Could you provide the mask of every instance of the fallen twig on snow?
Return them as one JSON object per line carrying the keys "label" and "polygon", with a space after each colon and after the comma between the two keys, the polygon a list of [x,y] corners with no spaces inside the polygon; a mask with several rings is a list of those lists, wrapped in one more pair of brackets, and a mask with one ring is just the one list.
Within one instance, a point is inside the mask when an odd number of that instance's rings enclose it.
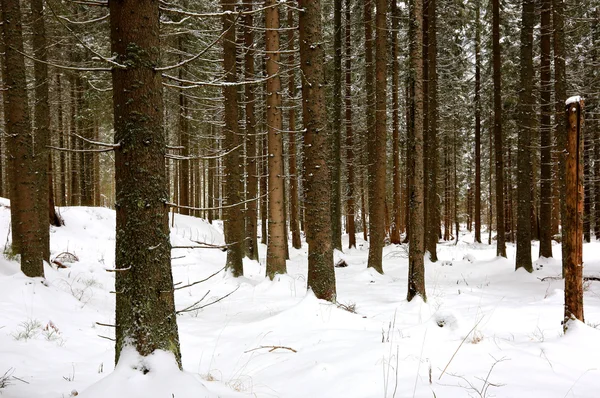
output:
{"label": "fallen twig on snow", "polygon": [[259,347],[245,351],[244,353],[246,353],[254,351],[261,349],[269,349],[268,353],[269,352],[272,352],[278,349],[283,349],[291,351],[295,353],[298,351],[290,347],[284,346],[259,346]]}

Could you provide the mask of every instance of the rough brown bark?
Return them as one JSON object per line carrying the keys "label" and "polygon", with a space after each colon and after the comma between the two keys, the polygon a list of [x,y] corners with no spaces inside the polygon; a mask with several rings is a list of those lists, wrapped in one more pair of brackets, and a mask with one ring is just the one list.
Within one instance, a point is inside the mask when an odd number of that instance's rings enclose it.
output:
{"label": "rough brown bark", "polygon": [[333,104],[333,115],[331,147],[331,175],[332,179],[331,188],[331,212],[332,234],[332,242],[333,248],[342,251],[341,204],[341,145],[342,117],[341,113],[342,109],[342,27],[341,23],[342,5],[342,0],[334,0],[334,30],[333,47],[334,51],[333,64],[333,96],[332,100]]}
{"label": "rough brown bark", "polygon": [[[364,210],[369,212],[369,218],[368,229],[365,230],[365,237],[369,233],[369,243],[373,242],[370,235],[371,225],[371,188],[371,170],[372,168],[370,156],[371,152],[371,141],[375,135],[375,72],[373,56],[373,0],[364,0],[363,4],[364,22],[365,52],[365,90],[366,122],[366,136],[367,146],[366,151],[363,149],[362,153],[367,172],[363,182],[366,182],[367,193],[369,204],[368,209],[363,200]],[[364,216],[366,221],[366,213]]]}
{"label": "rough brown bark", "polygon": [[[566,148],[566,138],[564,133],[566,130],[566,121],[564,117],[564,103],[567,98],[566,93],[566,75],[565,56],[564,33],[564,9],[563,0],[552,0],[553,43],[554,63],[554,90],[555,106],[556,144],[558,148]],[[565,154],[559,149],[559,168],[560,204],[561,230],[563,234],[569,234],[568,227],[564,221],[566,216],[565,175]],[[563,254],[562,259],[563,275],[565,271],[565,258]],[[564,254],[565,248],[564,240],[561,240],[562,251]]]}
{"label": "rough brown bark", "polygon": [[318,298],[332,301],[336,300],[336,290],[331,237],[330,198],[330,172],[328,166],[329,151],[326,116],[324,66],[324,54],[322,46],[321,15],[321,7],[320,0],[299,0],[299,7],[305,11],[300,13],[299,22],[300,62],[303,76],[302,87],[305,159],[304,177],[305,183],[306,232],[309,247],[308,260],[308,286]]}
{"label": "rough brown bark", "polygon": [[[290,185],[290,228],[292,235],[292,248],[301,249],[301,240],[299,214],[298,191],[298,186],[299,174],[297,164],[298,154],[296,126],[296,112],[295,108],[296,86],[295,72],[291,71],[289,76],[288,87],[288,93],[292,101],[289,108],[288,118],[289,134],[289,159]],[[293,51],[295,47],[295,33],[291,29],[288,33],[288,51]],[[287,13],[287,20],[288,28],[294,26],[294,11],[290,8]],[[288,64],[292,66],[295,62],[294,52],[290,52],[288,56]]]}
{"label": "rough brown bark", "polygon": [[[4,104],[7,144],[7,153],[9,161],[9,175],[11,210],[12,251],[21,255],[21,269],[24,274],[31,277],[44,277],[43,261],[44,247],[42,240],[38,194],[40,180],[38,176],[41,160],[46,168],[47,155],[42,159],[36,156],[28,105],[26,74],[23,52],[22,22],[19,0],[2,0],[2,27],[5,46],[3,67],[5,83]],[[47,227],[47,211],[44,218]]]}
{"label": "rough brown bark", "polygon": [[428,148],[426,184],[427,190],[427,207],[428,205],[425,239],[426,250],[430,255],[430,259],[433,263],[437,261],[437,245],[439,236],[438,234],[440,222],[439,198],[437,190],[438,162],[438,127],[437,66],[437,7],[436,0],[428,0],[428,45],[427,49],[428,65],[428,130],[427,134]]}
{"label": "rough brown bark", "polygon": [[399,133],[400,127],[399,123],[400,115],[399,93],[400,89],[399,84],[399,75],[400,63],[398,57],[398,46],[399,14],[397,5],[395,0],[391,0],[392,36],[392,133],[392,159],[393,169],[392,173],[393,185],[392,191],[393,205],[392,209],[393,219],[391,227],[390,242],[393,244],[401,244],[400,232],[402,207],[401,204],[401,188],[400,165],[400,144]]}
{"label": "rough brown bark", "polygon": [[276,5],[276,0],[266,0],[265,4],[267,8],[265,17],[266,37],[266,70],[268,78],[266,84],[267,94],[267,125],[268,147],[268,186],[269,206],[268,211],[269,215],[268,230],[269,237],[267,249],[266,275],[272,280],[276,274],[286,274],[286,249],[287,241],[285,219],[283,149],[283,132],[282,116],[281,81],[279,76],[280,54],[280,41],[278,28],[280,24],[279,9]]}
{"label": "rough brown bark", "polygon": [[[236,277],[243,275],[244,220],[239,203],[242,201],[241,194],[240,164],[241,164],[240,148],[241,140],[238,123],[238,112],[237,89],[236,85],[225,85],[222,90],[225,101],[224,108],[224,146],[230,153],[223,159],[224,167],[224,190],[225,206],[235,205],[224,209],[224,229],[227,246],[226,268]],[[222,18],[224,35],[223,44],[225,82],[235,83],[237,79],[236,74],[236,54],[235,5],[238,1],[221,0],[222,9],[225,13]]]}
{"label": "rough brown bark", "polygon": [[535,20],[535,5],[534,0],[522,0],[522,7],[520,67],[520,85],[521,89],[519,94],[518,117],[519,126],[518,139],[517,200],[517,224],[516,257],[515,269],[523,268],[529,272],[533,271],[531,252],[531,190],[532,180],[531,157],[531,133],[534,129],[535,115],[535,99],[533,95],[533,32]]}
{"label": "rough brown bark", "polygon": [[506,257],[504,211],[504,176],[503,145],[502,122],[502,102],[501,79],[501,58],[500,35],[500,0],[492,0],[492,14],[493,18],[492,35],[493,81],[494,123],[493,127],[494,143],[496,184],[496,218],[497,240],[497,256]]}
{"label": "rough brown bark", "polygon": [[[178,120],[177,130],[179,137],[179,144],[181,147],[181,155],[184,157],[190,157],[190,132],[188,114],[187,98],[183,89],[179,89],[178,96]],[[178,178],[179,188],[178,205],[189,207],[191,205],[190,196],[190,160],[186,159],[182,159],[178,161],[179,171],[179,180]],[[180,54],[185,54],[186,50],[185,38],[180,35],[177,40],[177,44]],[[185,66],[178,69],[178,76],[181,80],[186,78],[186,68]],[[190,215],[190,210],[181,206],[178,210],[180,214],[186,215]],[[179,59],[180,63],[183,59],[183,55],[180,55]]]}
{"label": "rough brown bark", "polygon": [[346,216],[346,230],[349,236],[349,243],[348,248],[356,248],[355,208],[355,194],[354,143],[352,115],[353,115],[352,104],[352,54],[351,33],[352,29],[351,20],[351,0],[345,0],[345,90],[344,94],[345,100],[345,116],[346,138],[347,185]]}
{"label": "rough brown bark", "polygon": [[368,268],[374,268],[378,273],[383,273],[382,256],[385,232],[386,172],[386,141],[387,133],[386,129],[387,79],[387,0],[376,0],[376,13],[375,28],[376,32],[375,55],[375,134],[369,137],[369,229],[370,239],[368,261]]}
{"label": "rough brown bark", "polygon": [[411,26],[410,57],[411,73],[413,77],[414,91],[413,131],[409,143],[409,151],[413,153],[412,176],[412,182],[410,190],[410,218],[409,222],[411,226],[410,234],[409,253],[408,287],[407,300],[411,301],[417,294],[426,302],[424,259],[424,206],[423,199],[424,195],[423,154],[423,102],[424,102],[422,85],[423,81],[422,47],[423,33],[421,26],[423,19],[421,0],[412,0],[410,7]]}
{"label": "rough brown bark", "polygon": [[131,344],[141,355],[146,356],[158,349],[171,351],[180,365],[181,359],[174,301],[168,219],[168,190],[164,157],[167,136],[163,130],[163,109],[161,75],[153,68],[158,65],[160,44],[159,33],[159,2],[154,0],[115,0],[110,2],[111,50],[117,56],[116,60],[127,68],[115,68],[112,73],[115,132],[115,141],[121,145],[115,152],[116,202],[116,268],[121,270],[115,273],[116,309],[116,340],[115,355],[117,363],[123,347]]}
{"label": "rough brown bark", "polygon": [[481,32],[480,9],[480,0],[475,1],[476,12],[475,17],[476,32],[475,41],[475,131],[475,185],[474,208],[474,224],[475,242],[482,243],[481,236],[481,97],[480,93],[481,89]]}
{"label": "rough brown bark", "polygon": [[552,157],[553,146],[551,116],[552,111],[551,94],[551,28],[552,0],[541,0],[541,25],[540,29],[541,41],[540,64],[540,152],[541,156],[540,167],[540,249],[539,256],[548,258],[552,257],[552,204],[553,192],[552,188],[553,182],[552,170],[553,166]]}
{"label": "rough brown bark", "polygon": [[[258,193],[257,147],[255,101],[254,87],[246,84],[245,88],[246,146],[246,191],[248,199],[252,199],[256,197]],[[246,239],[245,248],[247,257],[253,260],[258,260],[257,223],[257,201],[254,200],[246,204]],[[244,62],[244,74],[246,81],[255,78],[254,53],[253,14],[248,13],[244,15],[244,44],[246,48]],[[252,0],[244,0],[244,10],[248,12],[253,9]]]}
{"label": "rough brown bark", "polygon": [[575,319],[584,322],[583,293],[583,270],[582,247],[583,221],[582,217],[583,209],[583,157],[584,145],[582,128],[583,124],[583,111],[584,103],[583,99],[577,99],[566,105],[567,128],[566,132],[565,187],[565,195],[566,199],[564,224],[567,228],[568,234],[563,231],[563,270],[565,282],[565,302],[563,327],[566,333],[568,329],[569,321]]}
{"label": "rough brown bark", "polygon": [[[57,219],[52,199],[50,195],[53,191],[49,183],[51,177],[49,170],[51,159],[48,148],[50,141],[50,117],[48,77],[48,66],[43,62],[34,62],[35,95],[34,116],[35,156],[38,180],[37,195],[40,222],[40,236],[43,252],[44,261],[50,262],[50,241],[49,224]],[[46,61],[47,55],[46,33],[43,6],[43,0],[31,0],[32,28],[33,32],[32,45],[34,56],[41,61]]]}

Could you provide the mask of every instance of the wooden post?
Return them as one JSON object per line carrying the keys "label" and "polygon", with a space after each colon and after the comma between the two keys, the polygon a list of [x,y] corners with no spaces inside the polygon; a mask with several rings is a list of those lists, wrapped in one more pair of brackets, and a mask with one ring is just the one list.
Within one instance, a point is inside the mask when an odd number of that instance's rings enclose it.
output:
{"label": "wooden post", "polygon": [[567,135],[565,152],[565,190],[566,204],[565,219],[562,227],[563,251],[563,263],[565,286],[564,329],[565,333],[568,328],[568,321],[574,318],[584,322],[583,303],[583,263],[582,258],[583,210],[583,159],[584,145],[582,132],[584,100],[579,97],[571,97],[566,102]]}

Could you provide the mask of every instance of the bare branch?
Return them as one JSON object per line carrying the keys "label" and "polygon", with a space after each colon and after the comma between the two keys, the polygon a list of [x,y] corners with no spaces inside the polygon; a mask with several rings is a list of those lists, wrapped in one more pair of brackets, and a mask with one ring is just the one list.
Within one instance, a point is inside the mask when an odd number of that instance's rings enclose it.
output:
{"label": "bare branch", "polygon": [[185,209],[201,211],[212,210],[216,210],[235,207],[247,203],[251,202],[256,201],[268,195],[268,193],[266,193],[262,195],[255,198],[250,199],[233,204],[229,205],[220,206],[207,208],[194,207],[178,205],[174,203],[170,202],[166,202],[165,204],[172,207],[181,208]]}
{"label": "bare branch", "polygon": [[114,151],[114,147],[110,148],[100,149],[80,149],[82,150],[77,149],[63,148],[51,146],[47,146],[47,148],[60,151],[67,152],[81,153],[92,152],[107,152]]}
{"label": "bare branch", "polygon": [[232,25],[227,29],[222,32],[218,37],[199,53],[188,59],[182,61],[177,64],[170,66],[160,67],[154,69],[157,71],[166,71],[178,68],[187,64],[199,58],[222,39],[225,34],[230,30],[235,27],[235,22],[240,18],[239,14]]}
{"label": "bare branch", "polygon": [[177,287],[173,290],[178,290],[190,287],[195,285],[206,281],[218,274],[226,268],[224,267],[212,274],[206,278],[192,283],[187,285]]}
{"label": "bare branch", "polygon": [[117,148],[121,146],[121,144],[120,143],[114,144],[107,143],[90,140],[86,138],[75,133],[71,134],[86,142],[95,145],[102,146],[112,148]]}

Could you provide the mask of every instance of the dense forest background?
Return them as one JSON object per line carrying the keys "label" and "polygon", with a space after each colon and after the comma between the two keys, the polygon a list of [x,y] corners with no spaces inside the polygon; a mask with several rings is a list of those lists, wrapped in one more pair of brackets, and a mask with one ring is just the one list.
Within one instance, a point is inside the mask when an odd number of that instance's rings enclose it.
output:
{"label": "dense forest background", "polygon": [[[307,284],[318,298],[336,302],[333,249],[342,250],[342,234],[349,234],[348,249],[356,245],[356,233],[369,241],[368,267],[383,273],[383,245],[409,243],[408,301],[418,295],[426,301],[424,257],[437,262],[437,244],[458,240],[460,227],[474,232],[475,242],[496,244],[498,256],[506,257],[506,242],[517,243],[515,267],[532,272],[531,240],[540,240],[539,257],[552,258],[552,240],[561,240],[566,293],[565,321],[573,317],[583,320],[581,239],[600,238],[600,71],[600,4],[595,0],[567,3],[560,0],[491,1],[415,0],[409,3],[383,0],[285,1],[83,1],[2,0],[3,40],[3,132],[0,142],[0,196],[11,198],[12,253],[21,255],[22,270],[29,276],[43,276],[43,259],[50,260],[48,222],[59,227],[62,221],[56,206],[104,206],[116,209],[116,358],[132,335],[142,355],[164,348],[181,357],[174,311],[168,220],[174,213],[224,221],[225,245],[197,241],[198,248],[220,248],[227,252],[226,267],[234,276],[243,276],[243,258],[258,260],[258,241],[267,245],[266,276],[285,274],[289,245],[299,249],[304,238],[309,243]],[[143,325],[125,308],[139,308],[149,322]],[[583,192],[577,190],[580,172]]]}

